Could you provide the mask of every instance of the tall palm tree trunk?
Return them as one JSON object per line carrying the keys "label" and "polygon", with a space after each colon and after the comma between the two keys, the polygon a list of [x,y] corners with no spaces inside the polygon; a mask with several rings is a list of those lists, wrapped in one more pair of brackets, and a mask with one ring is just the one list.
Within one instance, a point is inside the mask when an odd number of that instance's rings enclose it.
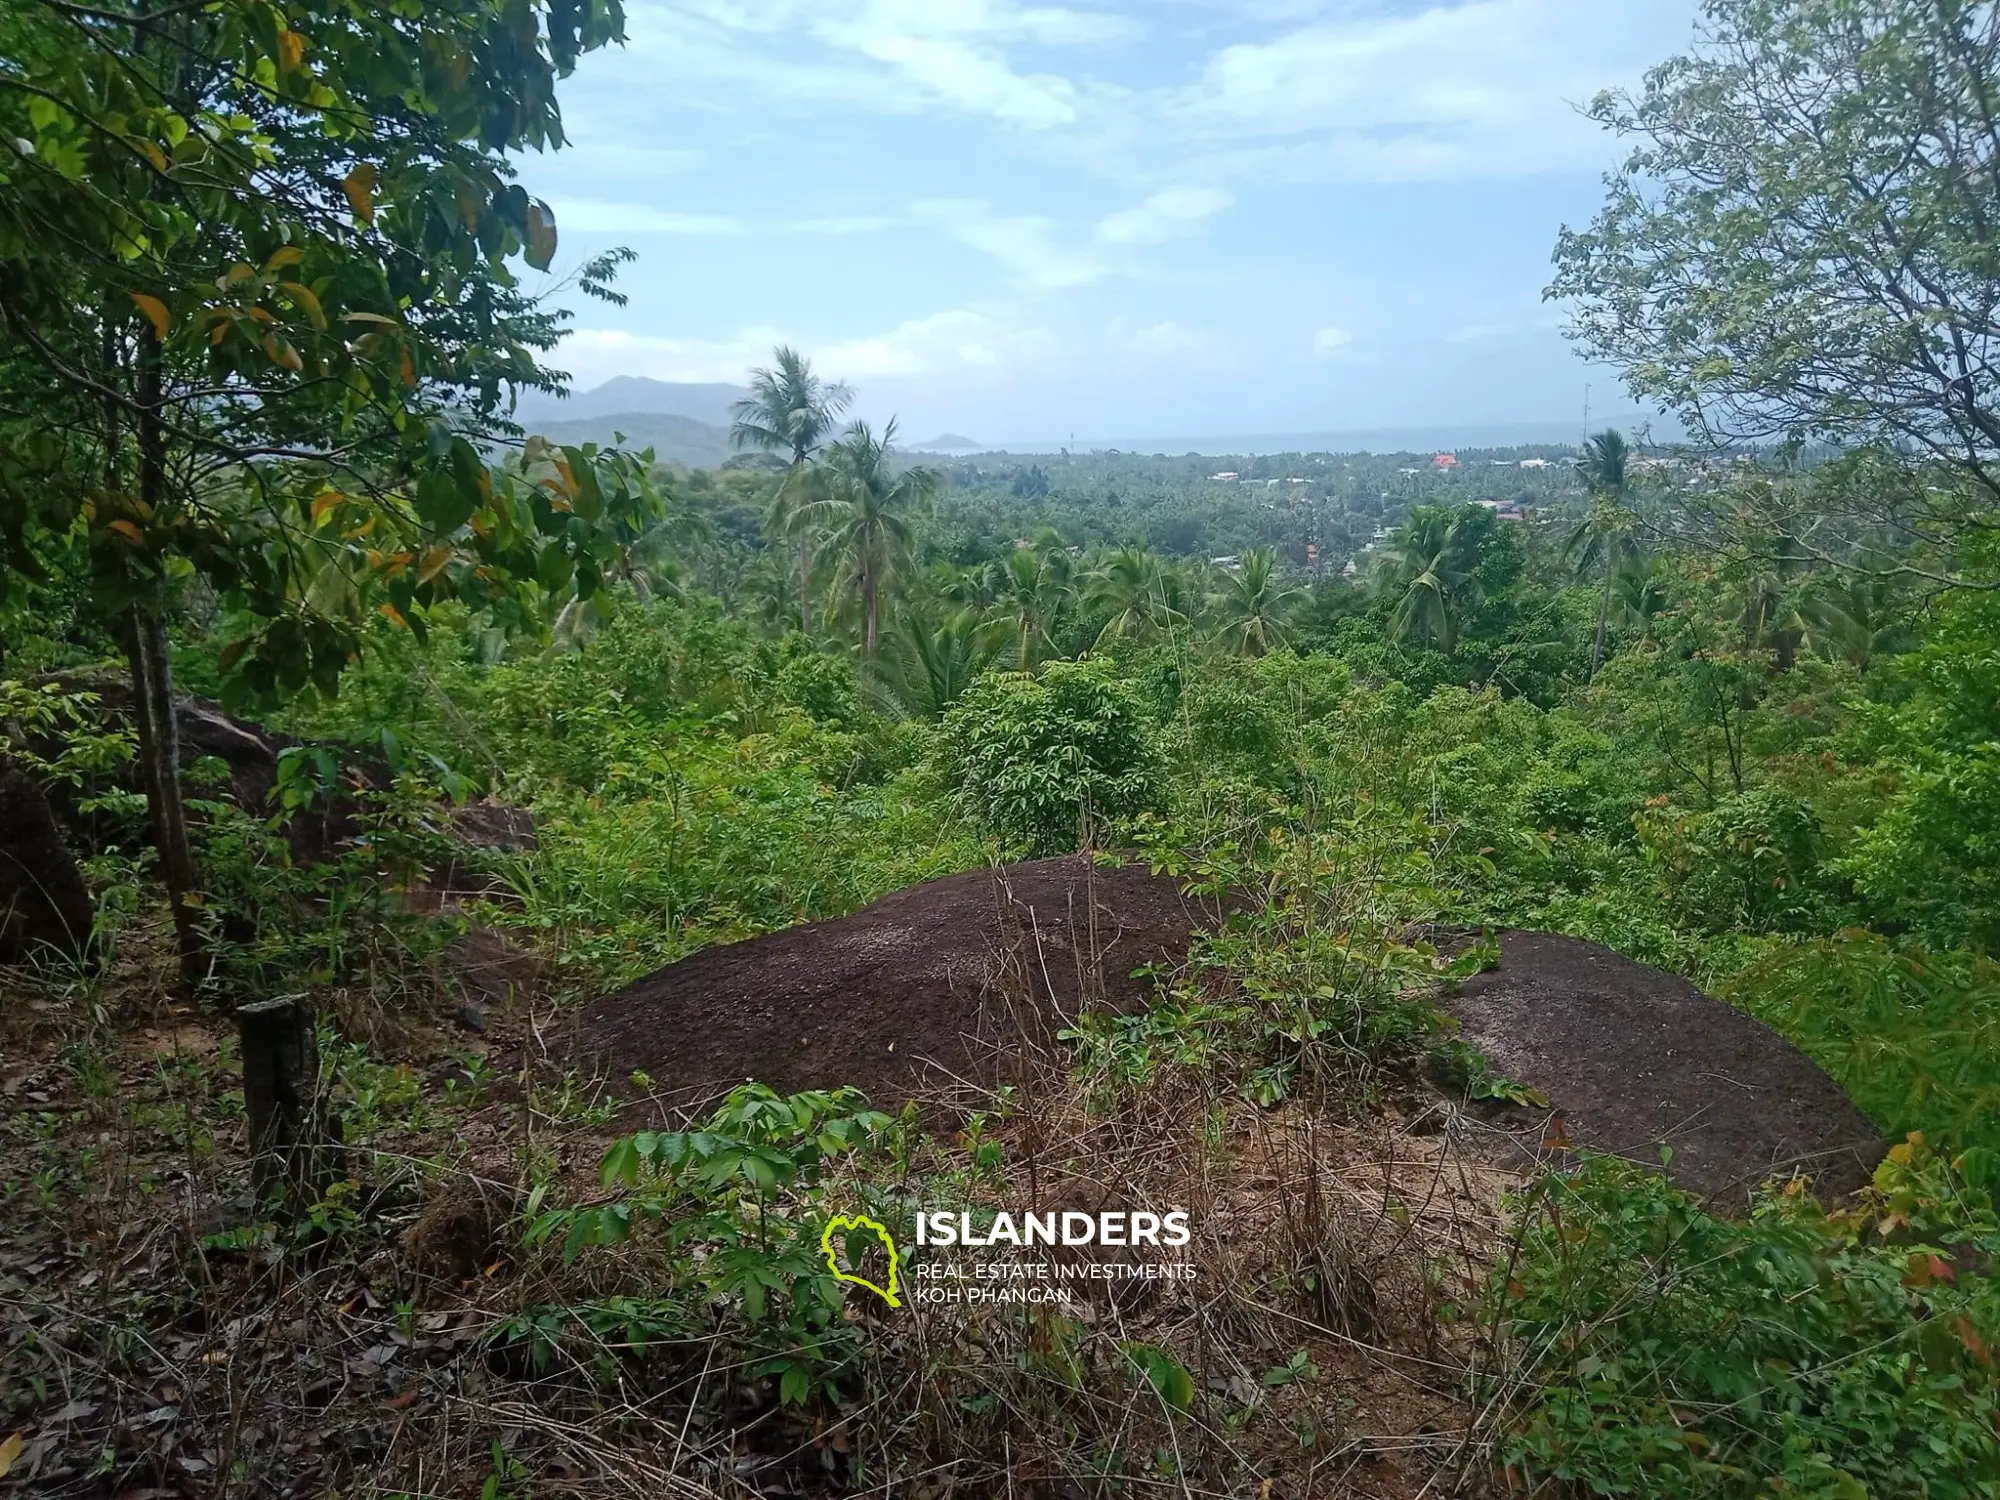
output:
{"label": "tall palm tree trunk", "polygon": [[810,636],[812,627],[810,584],[813,559],[813,550],[810,537],[802,533],[799,540],[799,607],[800,631]]}
{"label": "tall palm tree trunk", "polygon": [[860,562],[860,576],[859,580],[863,611],[863,637],[864,659],[870,662],[875,658],[877,642],[877,596],[879,584],[873,558],[864,554]]}
{"label": "tall palm tree trunk", "polygon": [[1590,673],[1594,676],[1602,661],[1606,641],[1608,617],[1612,596],[1614,575],[1607,566],[1605,574],[1596,629]]}

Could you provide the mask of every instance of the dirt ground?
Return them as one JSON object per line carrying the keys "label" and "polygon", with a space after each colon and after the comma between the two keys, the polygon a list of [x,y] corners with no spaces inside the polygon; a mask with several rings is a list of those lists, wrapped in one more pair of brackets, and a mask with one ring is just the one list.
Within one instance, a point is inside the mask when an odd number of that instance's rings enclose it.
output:
{"label": "dirt ground", "polygon": [[[917,1095],[933,1099],[964,1084],[989,1086],[1021,1037],[1042,1048],[1084,1004],[1124,1008],[1143,1005],[1153,986],[1132,972],[1149,965],[1169,972],[1185,961],[1192,933],[1210,919],[1172,880],[1137,865],[1099,866],[1080,855],[953,875],[906,889],[845,918],[820,921],[696,953],[576,1012],[567,1047],[577,1067],[605,1067],[614,1081],[640,1070],[653,1078],[656,1099],[693,1109],[751,1076],[783,1092],[853,1083],[885,1108]],[[1007,999],[1009,993],[1033,998],[1027,1008]]]}

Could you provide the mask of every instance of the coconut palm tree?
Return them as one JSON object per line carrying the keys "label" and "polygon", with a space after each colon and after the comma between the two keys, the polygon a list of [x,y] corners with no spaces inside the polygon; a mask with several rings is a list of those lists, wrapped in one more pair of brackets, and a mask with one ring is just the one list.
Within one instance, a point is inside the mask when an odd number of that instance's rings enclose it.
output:
{"label": "coconut palm tree", "polygon": [[1594,571],[1602,575],[1602,589],[1591,666],[1593,676],[1601,664],[1605,648],[1616,577],[1625,564],[1637,556],[1626,501],[1629,490],[1629,448],[1622,434],[1612,428],[1588,439],[1576,466],[1593,498],[1590,512],[1572,531],[1565,544],[1564,557],[1571,561],[1580,577]]}
{"label": "coconut palm tree", "polygon": [[1644,556],[1629,558],[1617,571],[1613,581],[1612,614],[1623,624],[1637,629],[1642,643],[1651,642],[1656,621],[1670,603],[1666,570],[1658,558]]}
{"label": "coconut palm tree", "polygon": [[1384,549],[1376,569],[1378,587],[1396,599],[1390,620],[1391,632],[1398,640],[1417,638],[1435,644],[1448,655],[1454,652],[1464,612],[1477,604],[1481,592],[1475,572],[1477,557],[1471,542],[1470,523],[1474,510],[1456,511],[1439,507],[1414,507],[1393,543]]}
{"label": "coconut palm tree", "polygon": [[1846,574],[1815,589],[1799,611],[1811,632],[1808,643],[1830,655],[1838,656],[1865,671],[1877,656],[1909,650],[1918,639],[1905,614],[1903,602],[1892,579],[1866,572]]}
{"label": "coconut palm tree", "polygon": [[1083,597],[1086,609],[1108,615],[1096,642],[1100,647],[1117,638],[1143,638],[1158,630],[1184,621],[1185,615],[1174,606],[1182,591],[1177,577],[1149,552],[1143,542],[1112,551],[1086,578]]}
{"label": "coconut palm tree", "polygon": [[1000,646],[983,627],[978,611],[959,608],[939,622],[917,610],[903,610],[896,627],[885,636],[882,670],[876,676],[873,688],[895,712],[939,719],[997,656]]}
{"label": "coconut palm tree", "polygon": [[818,497],[800,511],[800,522],[825,532],[826,544],[841,561],[843,584],[853,589],[861,612],[863,657],[871,662],[876,654],[883,589],[890,577],[908,558],[912,512],[933,502],[944,486],[942,473],[927,466],[896,467],[889,454],[897,426],[892,418],[878,437],[865,422],[856,422],[842,438],[827,447],[818,478]]}
{"label": "coconut palm tree", "polygon": [[1044,531],[1031,543],[988,565],[987,584],[993,598],[988,637],[1011,643],[1018,671],[1029,671],[1055,647],[1053,633],[1070,606],[1074,594],[1070,555],[1054,532]]}
{"label": "coconut palm tree", "polygon": [[1210,600],[1217,627],[1216,639],[1235,654],[1259,657],[1285,641],[1292,612],[1310,597],[1304,589],[1281,587],[1276,576],[1276,554],[1271,548],[1259,548],[1242,555],[1239,569],[1225,573]]}
{"label": "coconut palm tree", "polygon": [[811,528],[796,523],[796,514],[814,499],[807,482],[808,465],[835,433],[840,415],[852,403],[853,393],[844,383],[829,383],[813,373],[808,357],[787,346],[775,348],[772,367],[752,370],[750,396],[732,406],[731,445],[737,449],[769,452],[788,458],[791,467],[779,489],[772,516],[774,534],[788,535],[798,547],[800,630],[811,633],[811,584],[814,544]]}

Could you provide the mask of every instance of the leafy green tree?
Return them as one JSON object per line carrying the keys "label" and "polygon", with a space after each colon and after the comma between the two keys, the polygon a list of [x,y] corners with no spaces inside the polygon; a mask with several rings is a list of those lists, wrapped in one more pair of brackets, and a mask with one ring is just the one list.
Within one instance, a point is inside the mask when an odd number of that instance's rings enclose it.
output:
{"label": "leafy green tree", "polygon": [[1009,844],[1033,855],[1060,854],[1090,841],[1107,820],[1136,813],[1152,803],[1157,767],[1136,702],[1109,662],[1051,662],[1038,677],[1016,672],[989,673],[979,678],[944,717],[946,754],[952,782],[978,819]]}
{"label": "leafy green tree", "polygon": [[[1994,101],[2000,94],[2000,15],[1990,6],[1941,0],[1705,0],[1702,47],[1653,69],[1639,94],[1601,94],[1590,111],[1606,127],[1637,142],[1590,227],[1562,231],[1549,295],[1575,302],[1573,336],[1593,355],[1620,367],[1634,396],[1667,405],[1692,429],[1720,441],[1822,435],[1851,445],[1879,441],[1929,454],[1975,486],[1974,515],[2000,501],[2000,419],[1991,372],[2000,353],[2000,267],[1995,260],[1992,185],[2000,160]],[[1935,495],[1917,488],[1856,492],[1856,501],[1950,525],[1969,519],[1950,485]]]}
{"label": "leafy green tree", "polygon": [[820,479],[821,497],[802,510],[800,523],[824,529],[826,546],[839,558],[847,583],[853,588],[861,612],[863,657],[871,663],[876,655],[884,590],[909,557],[913,516],[934,501],[944,482],[940,472],[924,465],[898,467],[889,455],[897,425],[892,418],[878,437],[866,423],[858,422],[827,449]]}
{"label": "leafy green tree", "polygon": [[841,383],[830,383],[813,373],[809,359],[791,347],[780,346],[774,350],[773,366],[752,371],[750,396],[732,408],[731,445],[736,448],[761,451],[787,457],[791,466],[776,496],[771,517],[773,532],[790,536],[798,549],[799,629],[810,635],[814,535],[804,515],[817,498],[808,480],[808,465],[833,438],[840,416],[853,401],[852,389]]}
{"label": "leafy green tree", "polygon": [[1241,557],[1239,569],[1225,572],[1209,600],[1218,643],[1232,654],[1258,657],[1286,642],[1293,614],[1311,598],[1306,589],[1283,586],[1277,576],[1277,558],[1273,549],[1255,548]]}
{"label": "leafy green tree", "polygon": [[[336,685],[374,600],[418,631],[430,606],[453,596],[523,626],[553,593],[596,591],[607,547],[597,456],[573,449],[494,474],[479,445],[506,432],[510,395],[558,382],[536,362],[557,340],[562,320],[523,290],[512,259],[547,269],[558,247],[553,214],[514,182],[508,152],[563,144],[553,85],[587,51],[622,35],[616,0],[505,6],[454,0],[391,12],[306,0],[239,0],[191,8],[26,0],[0,17],[0,326],[0,561],[33,575],[50,539],[84,538],[95,610],[123,644],[132,667],[144,781],[189,981],[200,976],[198,877],[187,838],[165,625],[177,580],[198,573],[236,617],[257,623],[225,653],[242,689],[257,696]],[[580,287],[605,297],[620,251],[581,268]],[[615,484],[643,504],[644,475],[627,469]]]}

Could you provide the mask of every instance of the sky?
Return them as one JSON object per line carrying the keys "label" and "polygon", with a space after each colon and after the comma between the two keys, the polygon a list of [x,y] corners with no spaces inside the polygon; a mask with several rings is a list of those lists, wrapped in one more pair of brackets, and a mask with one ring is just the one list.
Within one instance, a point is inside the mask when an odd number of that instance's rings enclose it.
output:
{"label": "sky", "polygon": [[1588,223],[1623,147],[1578,112],[1599,89],[1626,86],[1692,41],[1696,0],[1097,0],[1075,5],[1001,0],[628,0],[626,46],[586,57],[559,92],[570,146],[519,161],[522,184],[554,206],[562,242],[556,273],[617,244],[639,253],[620,278],[626,309],[575,299],[576,327],[557,359],[581,391],[619,373],[682,381],[739,381],[784,341],[857,389],[857,412],[919,441],[947,430],[984,440],[1105,439],[1558,420],[1580,414],[1588,381],[1598,408],[1628,407],[1610,371],[1588,369],[1562,337],[1563,311],[1541,299],[1559,226]]}

